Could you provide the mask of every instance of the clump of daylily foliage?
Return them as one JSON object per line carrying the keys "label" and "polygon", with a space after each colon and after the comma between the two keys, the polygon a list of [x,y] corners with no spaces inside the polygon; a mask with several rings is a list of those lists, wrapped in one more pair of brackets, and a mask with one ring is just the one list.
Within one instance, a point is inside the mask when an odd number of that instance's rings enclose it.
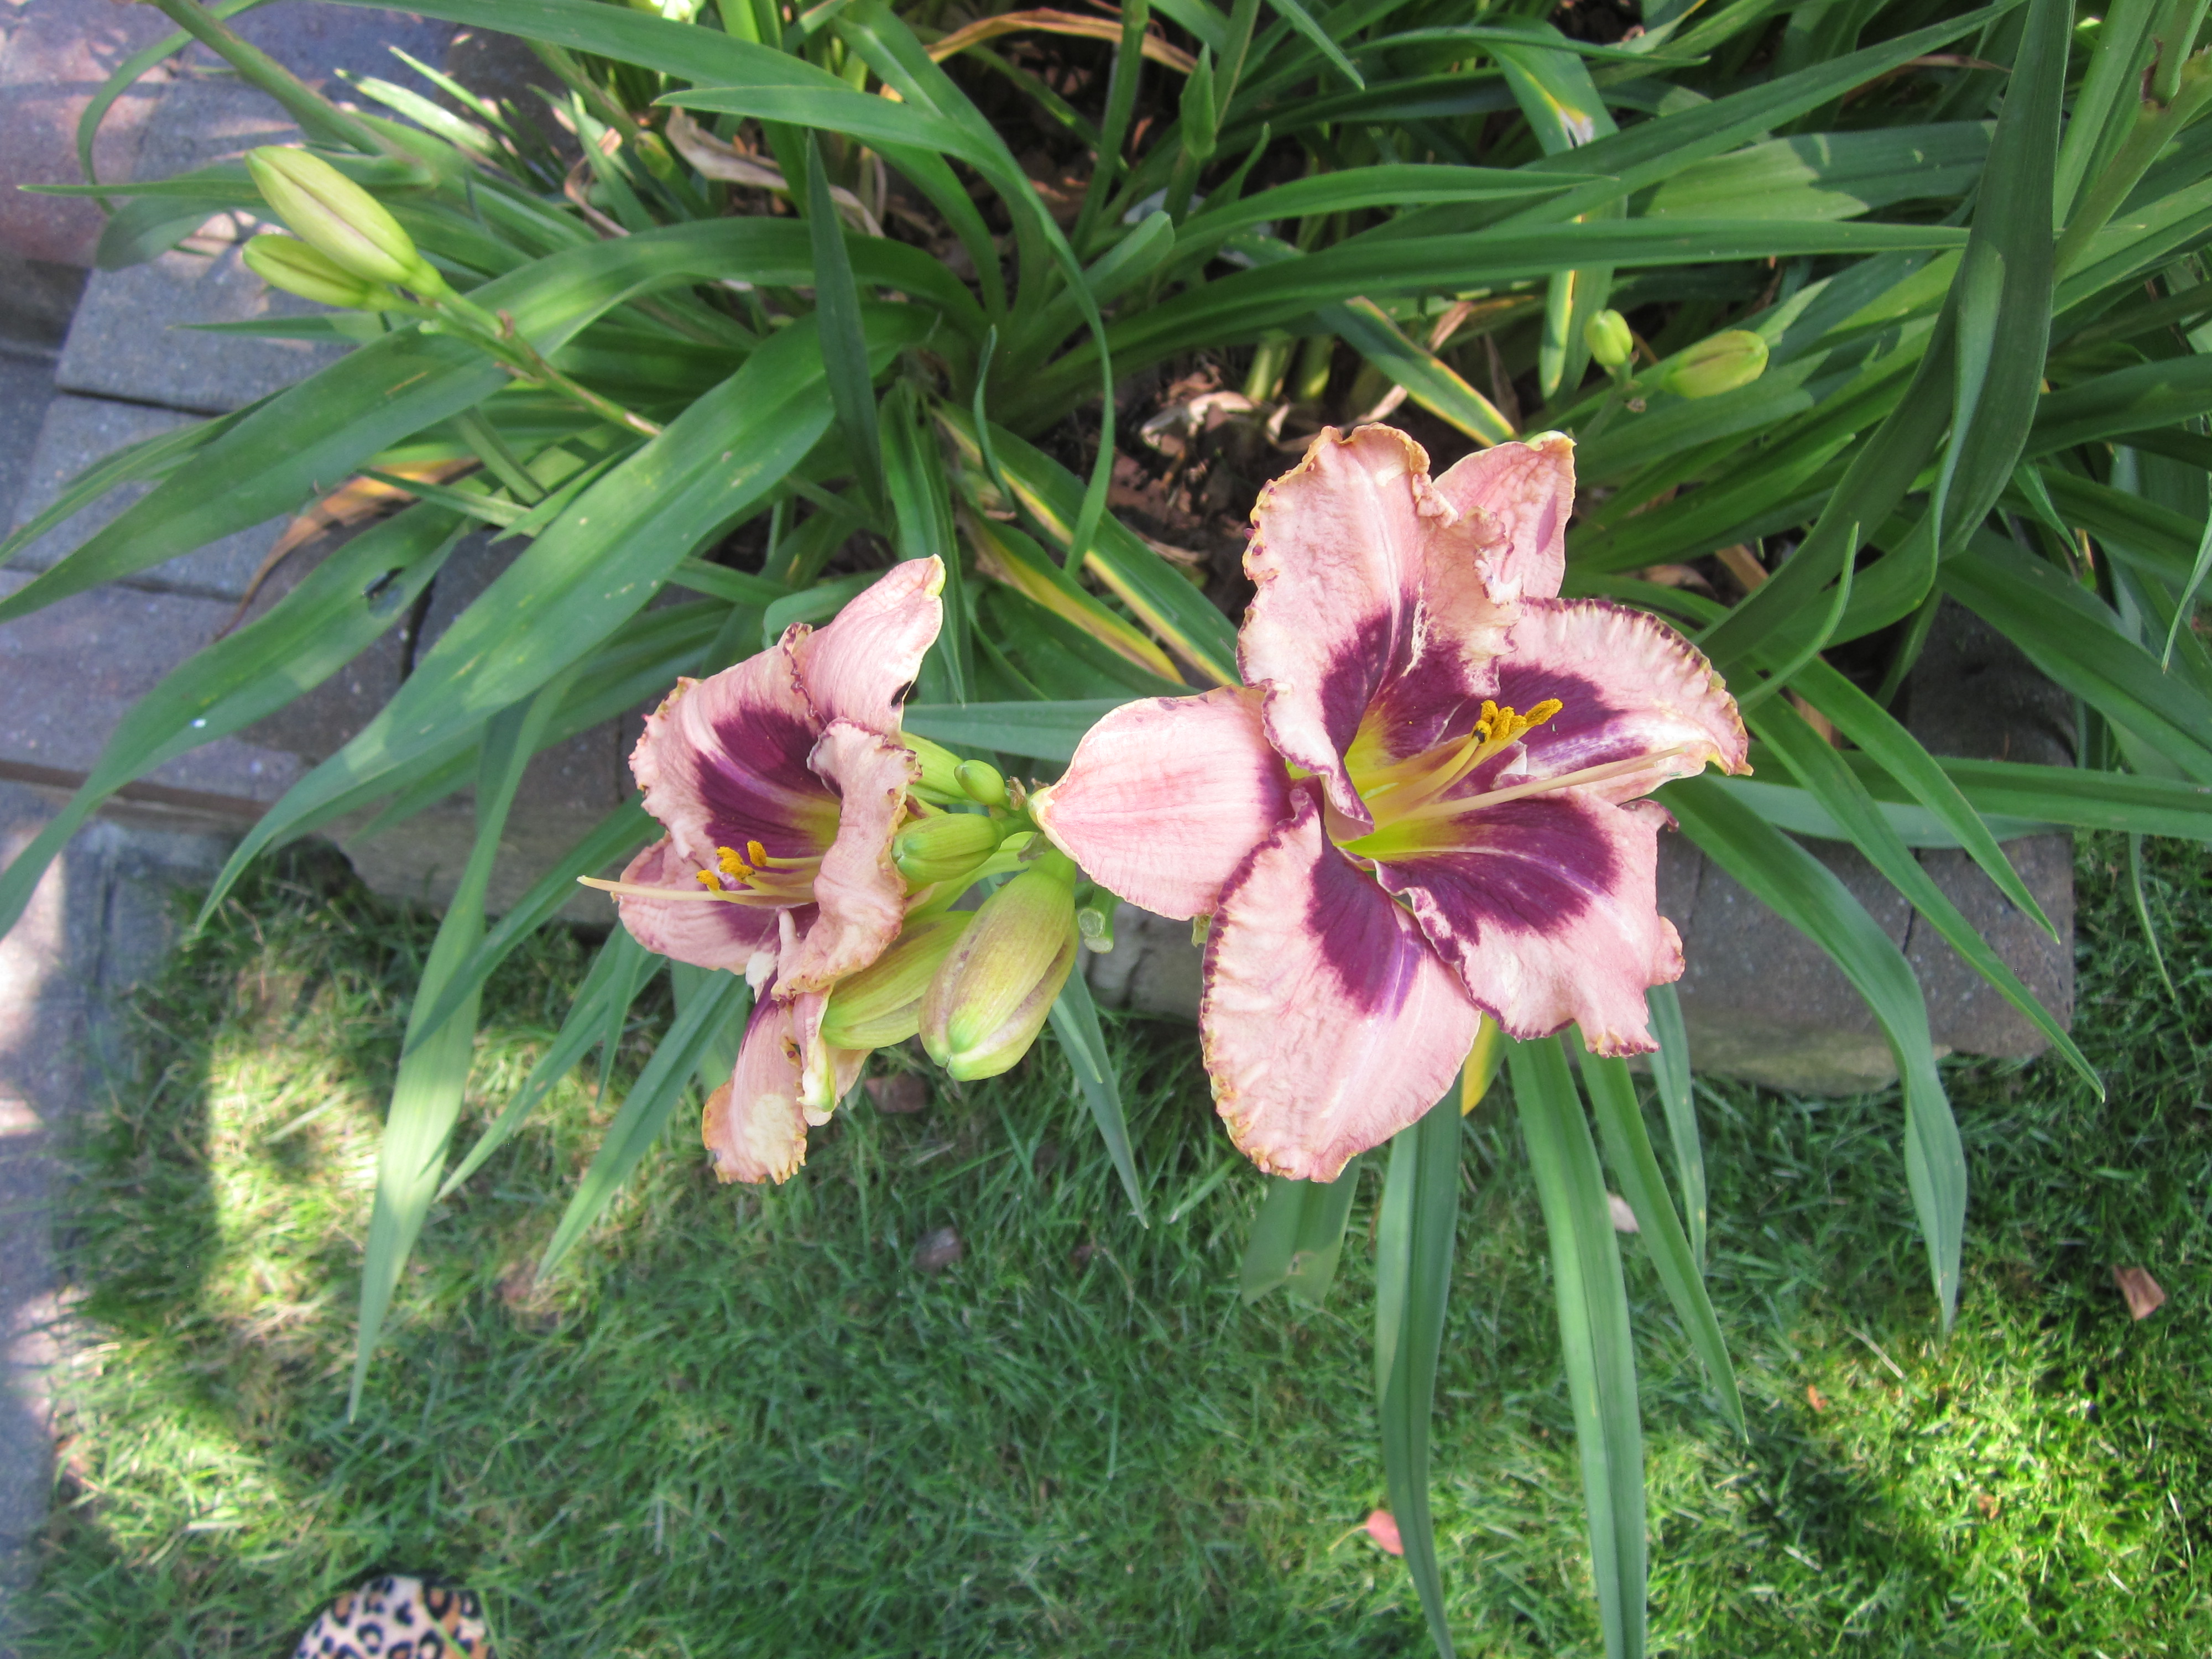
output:
{"label": "clump of daylily foliage", "polygon": [[[83,185],[112,206],[102,264],[152,259],[218,211],[260,217],[245,264],[326,312],[248,326],[356,349],[264,404],[121,451],[9,539],[9,553],[123,484],[152,488],[0,603],[0,623],[280,517],[307,573],[177,669],[125,719],[66,809],[0,877],[0,923],[100,803],[179,752],[246,729],[409,623],[471,531],[520,551],[411,663],[385,708],[253,827],[210,902],[265,848],[373,811],[372,833],[472,786],[477,836],[410,1011],[364,1252],[356,1401],[417,1232],[665,972],[678,1010],[547,1244],[542,1273],[579,1243],[699,1082],[714,1167],[730,1180],[789,1180],[876,1048],[911,1042],[956,1079],[1004,1071],[1046,1028],[1142,1219],[1145,1193],[1080,951],[1110,945],[1117,902],[1193,921],[1206,943],[1199,1048],[1228,1133],[1270,1178],[1243,1265],[1247,1295],[1327,1296],[1365,1152],[1385,1167],[1374,1229],[1377,1416],[1396,1531],[1439,1650],[1451,1650],[1427,1498],[1427,1430],[1462,1176],[1460,1118],[1502,1066],[1542,1203],[1607,1654],[1641,1651],[1647,1581],[1636,1363],[1613,1203],[1623,1203],[1723,1413],[1744,1420],[1705,1282],[1705,1180],[1674,930],[1655,903],[1654,851],[1665,824],[1821,947],[1868,1003],[1901,1076],[1899,1131],[1940,1317],[1956,1305],[1968,1174],[1911,963],[1806,840],[1845,842],[2068,1062],[2094,1079],[2071,1038],[1919,858],[1954,849],[2031,926],[2056,931],[2002,842],[2069,826],[2212,839],[2212,659],[2203,638],[2212,349],[2205,0],[1836,5],[1138,0],[1089,12],[889,0],[410,0],[426,15],[527,34],[544,83],[518,103],[414,65],[440,95],[366,76],[337,104],[284,72],[199,0],[152,0],[183,32],[129,61],[87,108],[81,153],[131,81],[195,39],[282,104],[304,137],[172,179]],[[580,878],[611,890],[621,915],[537,1070],[450,1170],[480,992],[508,950],[574,899]],[[2075,699],[2075,765],[1932,755],[1917,736],[1916,667],[1945,607],[1972,611]],[[533,754],[643,707],[638,787],[501,917],[485,911],[503,826]],[[1673,1169],[1662,1170],[1624,1056],[1647,1052]]]}

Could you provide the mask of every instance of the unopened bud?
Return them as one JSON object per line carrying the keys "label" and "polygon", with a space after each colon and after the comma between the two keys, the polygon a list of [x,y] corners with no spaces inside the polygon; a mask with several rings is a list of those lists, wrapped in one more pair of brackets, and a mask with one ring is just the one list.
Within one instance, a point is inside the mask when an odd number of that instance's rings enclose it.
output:
{"label": "unopened bud", "polygon": [[1073,896],[1076,866],[1062,854],[1051,851],[990,896],[941,966],[923,1000],[920,1034],[929,1056],[959,1081],[997,1076],[1014,1066],[1030,1047],[1073,969],[1079,940]]}
{"label": "unopened bud", "polygon": [[831,994],[819,1031],[825,1044],[842,1049],[872,1049],[905,1041],[919,1031],[923,996],[942,963],[975,917],[973,913],[955,911],[910,924],[872,965],[838,982]]}
{"label": "unopened bud", "polygon": [[402,285],[426,294],[439,295],[447,291],[444,279],[421,255],[405,231],[380,202],[326,161],[302,149],[266,146],[250,150],[246,160],[252,179],[267,203],[289,228],[345,270],[368,282]]}
{"label": "unopened bud", "polygon": [[957,801],[968,799],[957,772],[963,763],[960,757],[927,739],[908,732],[901,734],[900,741],[916,757],[921,769],[914,787],[915,793],[944,801]]}
{"label": "unopened bud", "polygon": [[365,281],[343,268],[312,246],[290,236],[264,234],[249,239],[240,252],[242,263],[271,287],[324,305],[371,311],[382,311],[399,304],[399,296],[384,283]]}
{"label": "unopened bud", "polygon": [[1662,383],[1665,389],[1686,398],[1695,399],[1715,396],[1753,382],[1762,374],[1767,363],[1768,346],[1762,337],[1747,330],[1729,330],[1711,337],[1682,352],[1667,369]]}
{"label": "unopened bud", "polygon": [[1607,370],[1618,369],[1628,362],[1635,351],[1634,337],[1625,318],[1617,310],[1607,309],[1590,318],[1584,325],[1584,338],[1592,358]]}
{"label": "unopened bud", "polygon": [[1007,804],[1008,793],[1006,779],[994,766],[979,760],[969,760],[960,763],[956,769],[956,777],[968,796],[979,804],[988,806],[1000,806]]}
{"label": "unopened bud", "polygon": [[1202,47],[1199,60],[1187,77],[1179,110],[1182,146],[1194,162],[1204,162],[1212,155],[1218,139],[1218,117],[1215,97],[1214,70],[1209,48]]}
{"label": "unopened bud", "polygon": [[892,842],[893,861],[908,881],[920,886],[951,879],[973,871],[996,850],[1000,840],[1000,825],[990,818],[970,813],[943,813],[913,822],[898,832]]}

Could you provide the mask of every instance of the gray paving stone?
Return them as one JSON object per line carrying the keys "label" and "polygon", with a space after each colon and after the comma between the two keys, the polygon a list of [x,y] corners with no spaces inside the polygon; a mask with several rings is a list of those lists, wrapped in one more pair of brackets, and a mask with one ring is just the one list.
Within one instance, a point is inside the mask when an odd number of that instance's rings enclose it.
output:
{"label": "gray paving stone", "polygon": [[[64,394],[55,397],[46,415],[13,522],[24,523],[50,505],[70,480],[98,460],[125,445],[188,424],[192,417],[172,410],[96,398]],[[241,532],[143,572],[131,580],[138,585],[233,602],[243,595],[282,527],[274,521]],[[9,568],[20,571],[48,569],[153,486],[143,483],[118,489],[46,533],[14,556]]]}
{"label": "gray paving stone", "polygon": [[330,343],[198,332],[187,325],[306,316],[323,309],[273,289],[244,266],[237,244],[251,221],[227,214],[208,222],[218,231],[142,264],[94,273],[88,283],[56,372],[57,385],[66,392],[207,414],[227,413],[282,390],[343,356],[345,347]]}
{"label": "gray paving stone", "polygon": [[46,410],[54,396],[52,362],[37,357],[16,356],[0,349],[0,523],[13,523],[15,507],[32,474],[33,459]]}
{"label": "gray paving stone", "polygon": [[[23,918],[0,942],[0,1343],[4,1343],[4,1386],[0,1388],[0,1642],[4,1642],[11,1598],[26,1586],[37,1562],[32,1547],[45,1517],[52,1476],[51,1373],[71,1345],[67,1309],[56,1273],[51,1227],[52,1204],[64,1174],[52,1150],[78,1115],[102,1091],[128,1085],[131,1070],[122,1013],[135,987],[150,976],[174,940],[171,890],[209,881],[234,844],[230,838],[106,821],[86,828],[46,875]],[[0,860],[11,860],[47,821],[52,805],[33,792],[0,783]]]}
{"label": "gray paving stone", "polygon": [[59,349],[86,280],[86,272],[79,267],[18,256],[0,247],[0,350],[25,354],[50,361]]}
{"label": "gray paving stone", "polygon": [[[87,772],[124,713],[176,665],[213,637],[234,609],[220,601],[111,586],[70,597],[0,629],[0,759],[68,772]],[[272,802],[304,769],[296,757],[234,737],[218,739],[167,763],[148,775],[153,783],[246,801]],[[0,593],[13,593],[28,580],[20,573],[0,573]]]}

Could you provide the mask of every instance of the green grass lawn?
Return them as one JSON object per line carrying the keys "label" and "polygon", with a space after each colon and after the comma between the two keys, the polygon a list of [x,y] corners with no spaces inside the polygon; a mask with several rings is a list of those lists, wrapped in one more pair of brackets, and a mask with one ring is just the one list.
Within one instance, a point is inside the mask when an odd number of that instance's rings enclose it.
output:
{"label": "green grass lawn", "polygon": [[[1384,1495],[1369,1373],[1370,1170],[1329,1309],[1238,1303],[1237,1266],[1261,1179],[1228,1160],[1186,1032],[1133,1024],[1119,1031],[1156,1224],[1138,1228],[1048,1045],[1009,1078],[895,1118],[861,1107],[817,1137],[804,1174],[775,1192],[717,1188],[684,1114],[639,1182],[548,1284],[530,1271],[607,1116],[578,1081],[428,1224],[356,1424],[343,1418],[358,1262],[382,1097],[428,928],[303,857],[245,892],[143,1000],[143,1074],[89,1125],[65,1224],[83,1346],[61,1390],[62,1474],[22,1650],[35,1655],[280,1655],[320,1601],[372,1570],[440,1571],[484,1591],[508,1655],[1419,1654],[1426,1644],[1403,1568],[1354,1529]],[[1655,1650],[1700,1655],[2191,1654],[2212,1652],[2212,1350],[2203,1311],[2212,1281],[2212,874],[2194,847],[2154,856],[2149,892],[2183,1006],[2167,999],[2112,870],[2117,842],[2083,845],[2080,1037],[2112,1086],[2100,1106],[2059,1065],[1959,1065],[1949,1073],[1974,1182],[1957,1329],[1942,1341],[1902,1176],[1895,1096],[1803,1101],[1717,1083],[1704,1091],[1715,1300],[1744,1386],[1750,1439],[1724,1426],[1637,1246],[1630,1247],[1649,1437]],[[1472,1655],[1595,1655],[1574,1455],[1537,1206],[1507,1103],[1495,1096],[1468,1121],[1461,1251],[1437,1401],[1435,1498],[1455,1630]],[[556,1028],[585,951],[556,933],[508,966],[489,995],[464,1136],[495,1110]],[[2172,1300],[2136,1325],[2109,1278],[2116,1263],[2148,1267]],[[952,1226],[965,1258],[934,1274],[914,1265],[917,1240]],[[648,1053],[659,1017],[634,1030],[625,1065]]]}

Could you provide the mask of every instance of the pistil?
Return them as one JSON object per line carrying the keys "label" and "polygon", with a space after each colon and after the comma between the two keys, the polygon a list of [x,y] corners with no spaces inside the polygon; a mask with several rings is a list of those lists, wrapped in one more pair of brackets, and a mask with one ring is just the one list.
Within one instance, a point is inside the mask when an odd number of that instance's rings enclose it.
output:
{"label": "pistil", "polygon": [[1367,836],[1341,844],[1346,852],[1366,858],[1384,858],[1394,853],[1417,851],[1425,854],[1482,850],[1476,847],[1416,842],[1410,834],[1423,826],[1458,818],[1516,800],[1597,783],[1648,768],[1691,750],[1695,745],[1680,744],[1649,753],[1457,799],[1431,801],[1396,815]]}

